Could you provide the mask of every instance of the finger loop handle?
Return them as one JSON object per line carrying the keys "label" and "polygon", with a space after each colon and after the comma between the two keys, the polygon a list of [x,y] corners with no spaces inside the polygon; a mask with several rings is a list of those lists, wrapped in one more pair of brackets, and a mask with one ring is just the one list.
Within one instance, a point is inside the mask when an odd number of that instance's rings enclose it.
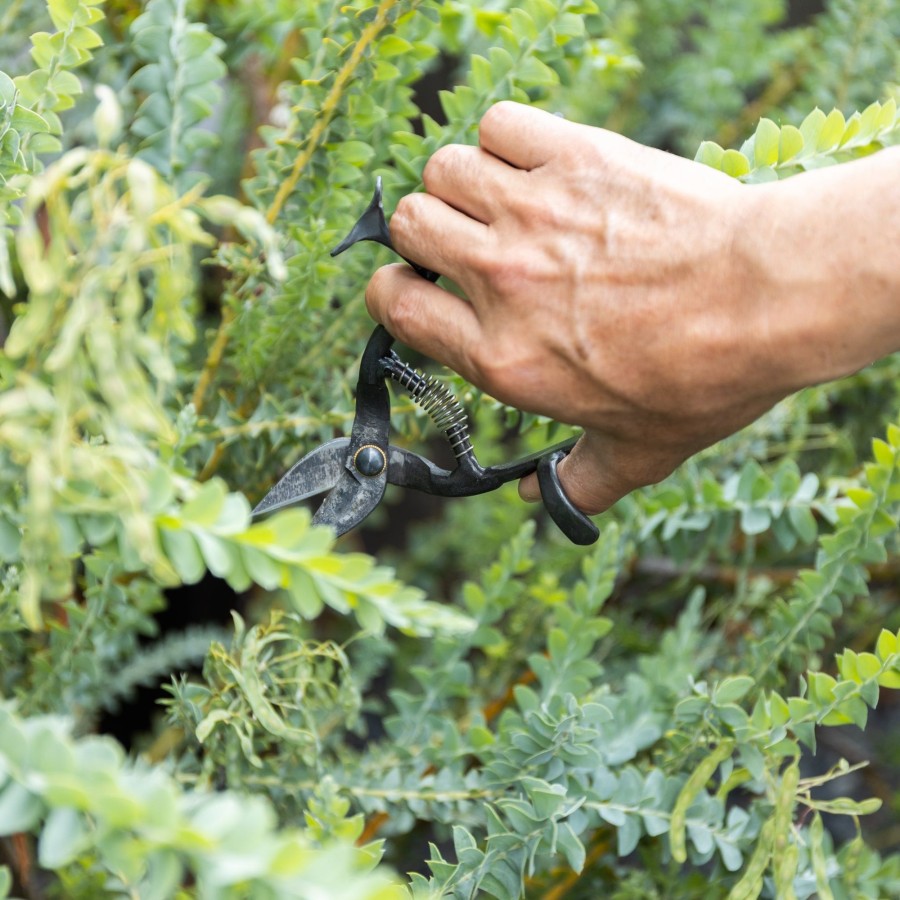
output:
{"label": "finger loop handle", "polygon": [[573,504],[566,494],[559,478],[557,468],[559,461],[567,455],[567,450],[557,450],[541,458],[537,467],[537,474],[543,502],[552,520],[572,542],[581,545],[589,545],[595,543],[599,536],[599,530],[595,523]]}

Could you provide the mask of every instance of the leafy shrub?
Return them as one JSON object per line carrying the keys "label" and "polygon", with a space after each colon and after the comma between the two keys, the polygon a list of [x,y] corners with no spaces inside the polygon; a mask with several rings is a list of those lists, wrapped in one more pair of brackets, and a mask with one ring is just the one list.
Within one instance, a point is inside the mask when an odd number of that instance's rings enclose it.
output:
{"label": "leafy shrub", "polygon": [[[347,231],[381,173],[391,203],[418,185],[424,160],[441,143],[473,140],[481,113],[500,98],[527,100],[664,145],[697,151],[697,159],[751,183],[873,152],[900,134],[896,102],[882,87],[897,67],[898,12],[891,2],[832,2],[811,21],[793,26],[779,0],[612,2],[561,0],[345,3],[49,0],[45,9],[13,0],[0,20],[0,310],[0,835],[0,895],[397,898],[402,897],[880,897],[900,893],[900,856],[881,854],[859,823],[892,796],[847,798],[833,782],[860,769],[864,756],[816,768],[815,750],[845,725],[865,729],[876,703],[900,685],[900,634],[894,594],[900,478],[899,361],[892,357],[854,377],[805,392],[602,517],[602,540],[590,552],[568,545],[510,490],[433,507],[398,529],[411,498],[390,497],[367,529],[338,543],[299,509],[251,523],[249,505],[305,450],[349,425],[356,361],[370,326],[359,295],[380,256],[358,252],[336,264],[325,252]],[[497,459],[548,443],[560,426],[507,409],[448,375],[473,411],[482,456]],[[146,722],[146,751],[131,756],[101,731],[104,711],[122,707],[139,684],[169,682],[165,721]],[[211,575],[242,596],[230,629],[207,624],[158,636],[159,615],[190,584],[226,605]],[[404,442],[426,439],[425,418],[400,395],[392,419]],[[452,72],[436,106],[420,76],[430,69]]]}

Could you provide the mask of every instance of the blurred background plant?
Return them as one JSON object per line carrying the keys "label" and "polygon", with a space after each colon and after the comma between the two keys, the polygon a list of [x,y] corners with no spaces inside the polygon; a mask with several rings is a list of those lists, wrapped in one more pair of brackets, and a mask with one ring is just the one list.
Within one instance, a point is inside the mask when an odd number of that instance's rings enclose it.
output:
{"label": "blurred background plant", "polygon": [[[349,425],[356,362],[371,326],[360,297],[369,274],[388,257],[373,249],[333,260],[327,254],[367,203],[376,174],[385,178],[388,208],[418,184],[425,159],[441,143],[476,140],[479,116],[497,99],[523,99],[697,159],[752,183],[874,152],[900,135],[896,98],[900,5],[893,1],[651,0],[251,2],[247,0],[9,0],[0,18],[0,896],[45,897],[615,898],[884,897],[900,895],[896,729],[900,680],[897,517],[900,498],[899,358],[891,357],[844,381],[806,391],[601,517],[602,539],[591,551],[571,546],[510,488],[482,497],[446,502],[393,492],[365,527],[337,542],[300,508],[253,524],[248,509],[295,459]],[[566,428],[504,407],[444,372],[473,414],[480,456],[497,462],[560,437]],[[392,410],[398,440],[440,454],[426,417],[401,393]]]}

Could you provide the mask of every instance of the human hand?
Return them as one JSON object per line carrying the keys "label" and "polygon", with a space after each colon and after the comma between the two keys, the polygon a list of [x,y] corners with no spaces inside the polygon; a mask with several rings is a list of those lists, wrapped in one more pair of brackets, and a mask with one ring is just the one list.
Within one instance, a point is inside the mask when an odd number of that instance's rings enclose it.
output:
{"label": "human hand", "polygon": [[[798,323],[803,322],[805,295],[780,296],[759,260],[758,241],[745,239],[748,227],[766,231],[771,192],[745,186],[712,169],[637,144],[616,134],[567,121],[523,105],[505,102],[491,108],[480,123],[480,147],[445,146],[430,159],[423,175],[426,192],[403,197],[390,222],[393,243],[405,257],[453,279],[464,291],[466,300],[422,279],[405,265],[386,266],[374,274],[367,291],[368,310],[399,340],[454,369],[489,394],[510,405],[583,427],[584,436],[558,469],[569,499],[589,514],[602,511],[633,488],[660,480],[690,455],[746,425],[788,393],[825,376],[797,348]],[[526,500],[540,496],[535,476],[519,485]]]}

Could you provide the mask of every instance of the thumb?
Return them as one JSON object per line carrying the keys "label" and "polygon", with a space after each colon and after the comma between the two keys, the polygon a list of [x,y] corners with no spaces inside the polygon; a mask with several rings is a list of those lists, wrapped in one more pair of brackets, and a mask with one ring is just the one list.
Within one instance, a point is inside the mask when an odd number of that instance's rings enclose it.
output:
{"label": "thumb", "polygon": [[[558,475],[566,494],[573,504],[588,515],[594,515],[604,511],[637,485],[617,476],[614,461],[615,456],[609,443],[598,432],[585,432],[568,455],[558,464]],[[534,502],[542,499],[536,472],[519,481],[519,494],[523,500]]]}

